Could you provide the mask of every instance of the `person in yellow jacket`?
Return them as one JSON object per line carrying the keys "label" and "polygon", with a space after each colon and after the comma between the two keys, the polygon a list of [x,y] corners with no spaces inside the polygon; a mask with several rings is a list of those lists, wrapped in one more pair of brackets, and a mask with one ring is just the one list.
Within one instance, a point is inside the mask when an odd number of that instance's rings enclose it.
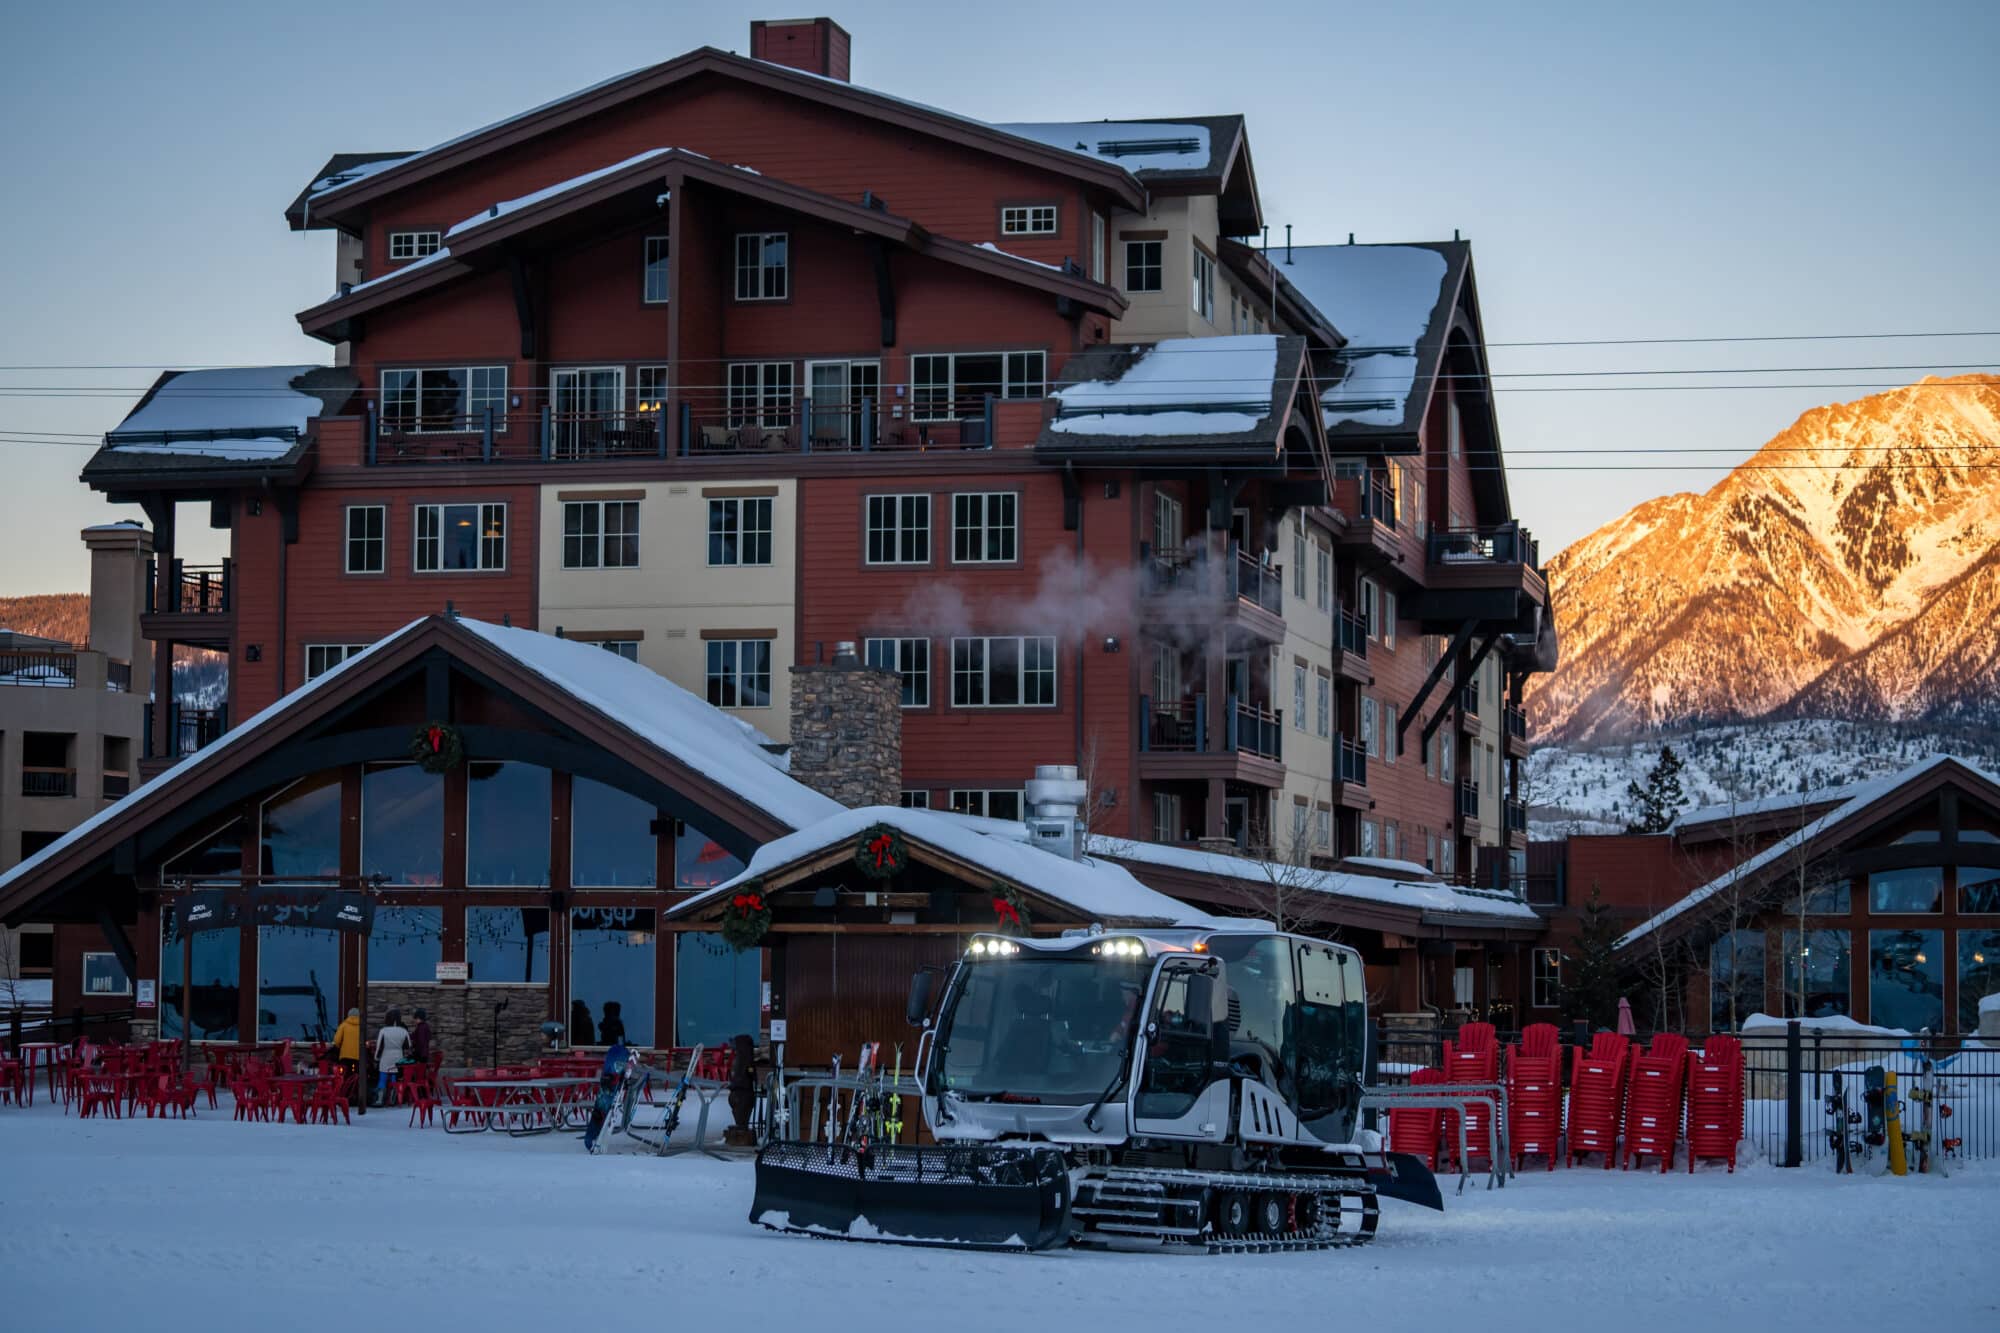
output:
{"label": "person in yellow jacket", "polygon": [[355,1100],[359,1104],[361,1037],[360,1010],[355,1008],[350,1010],[334,1032],[331,1049],[344,1088],[351,1089]]}

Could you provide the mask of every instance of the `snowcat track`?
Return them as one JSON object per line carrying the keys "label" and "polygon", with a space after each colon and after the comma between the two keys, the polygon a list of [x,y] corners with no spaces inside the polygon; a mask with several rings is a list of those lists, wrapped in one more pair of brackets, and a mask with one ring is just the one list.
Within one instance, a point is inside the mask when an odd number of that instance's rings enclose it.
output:
{"label": "snowcat track", "polygon": [[[1354,1177],[1247,1172],[1204,1172],[1179,1168],[1092,1168],[1079,1180],[1071,1214],[1077,1226],[1072,1243],[1108,1248],[1219,1254],[1322,1250],[1358,1246],[1373,1240],[1379,1221],[1379,1198],[1373,1185]],[[1226,1191],[1312,1197],[1318,1207],[1312,1226],[1296,1230],[1219,1235],[1209,1223],[1213,1195]]]}

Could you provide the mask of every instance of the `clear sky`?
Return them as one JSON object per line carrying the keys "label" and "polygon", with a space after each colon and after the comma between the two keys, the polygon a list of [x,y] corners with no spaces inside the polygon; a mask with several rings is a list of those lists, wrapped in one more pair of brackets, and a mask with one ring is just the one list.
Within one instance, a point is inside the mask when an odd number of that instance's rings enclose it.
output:
{"label": "clear sky", "polygon": [[[2000,46],[2000,3],[1538,4],[1152,3],[1138,8],[1036,1],[969,7],[843,0],[824,9],[853,33],[855,81],[986,119],[1246,114],[1267,218],[1302,242],[1472,239],[1488,341],[1981,330],[2000,326],[2000,102],[1992,61]],[[795,16],[780,6],[728,3],[393,3],[105,3],[12,7],[0,59],[0,366],[230,364],[324,360],[330,349],[299,334],[292,315],[330,290],[331,234],[289,232],[281,210],[334,150],[416,149],[614,74],[706,44],[745,51],[749,18]],[[1706,486],[1807,407],[1917,378],[1927,368],[2000,363],[2000,339],[1494,349],[1514,508],[1552,552],[1647,497]],[[77,528],[138,510],[107,505],[75,481],[91,439],[120,420],[154,370],[0,370],[0,442],[21,431],[71,433],[74,445],[0,443],[0,594],[84,589],[87,567]],[[1540,372],[1830,366],[1919,367],[1809,374],[1546,380]],[[1747,379],[1816,388],[1643,391],[1634,383],[1745,383]],[[1726,451],[1674,457],[1633,452],[1667,447]]]}

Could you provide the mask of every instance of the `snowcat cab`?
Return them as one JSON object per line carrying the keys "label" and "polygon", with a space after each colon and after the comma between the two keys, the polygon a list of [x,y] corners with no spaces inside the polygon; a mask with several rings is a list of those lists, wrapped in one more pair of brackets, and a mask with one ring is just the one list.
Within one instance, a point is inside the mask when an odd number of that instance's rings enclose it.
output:
{"label": "snowcat cab", "polygon": [[775,1228],[872,1239],[1033,1249],[1065,1242],[1209,1248],[1314,1247],[1367,1240],[1373,1234],[1378,1193],[1441,1208],[1436,1182],[1416,1160],[1383,1155],[1375,1136],[1357,1133],[1365,1054],[1365,993],[1359,956],[1343,946],[1267,931],[1105,931],[1098,927],[1050,939],[975,936],[931,1015],[932,973],[913,978],[909,1017],[923,1027],[915,1061],[933,1146],[769,1143],[759,1155],[752,1219]]}

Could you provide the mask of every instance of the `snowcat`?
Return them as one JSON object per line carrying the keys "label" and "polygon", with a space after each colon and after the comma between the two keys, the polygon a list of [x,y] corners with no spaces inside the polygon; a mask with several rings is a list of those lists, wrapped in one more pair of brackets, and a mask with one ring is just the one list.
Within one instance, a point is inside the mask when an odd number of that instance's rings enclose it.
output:
{"label": "snowcat", "polygon": [[1411,1156],[1383,1152],[1378,1135],[1358,1129],[1366,1050],[1366,1003],[1361,959],[1346,946],[1249,927],[1239,929],[1087,930],[1047,939],[978,934],[952,969],[933,1014],[934,970],[912,978],[908,1017],[922,1028],[914,1062],[932,1145],[772,1139],[758,1153],[751,1220],[773,1229],[844,1238],[1034,1251],[1066,1244],[1203,1251],[1325,1248],[1371,1240],[1383,1195],[1443,1209],[1431,1171]]}

